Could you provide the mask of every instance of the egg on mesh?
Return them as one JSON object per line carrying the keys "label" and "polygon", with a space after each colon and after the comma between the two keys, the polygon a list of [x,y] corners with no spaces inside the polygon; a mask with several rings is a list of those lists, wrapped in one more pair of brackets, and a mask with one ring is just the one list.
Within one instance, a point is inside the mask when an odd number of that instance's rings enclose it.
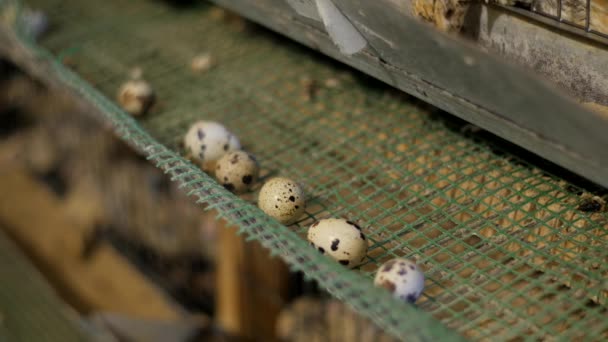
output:
{"label": "egg on mesh", "polygon": [[227,153],[217,161],[215,169],[215,174],[217,181],[230,191],[237,193],[241,193],[247,191],[254,184],[258,177],[259,171],[259,167],[255,158],[249,153],[242,151],[233,151]]}
{"label": "egg on mesh", "polygon": [[384,263],[377,271],[374,281],[374,286],[382,287],[390,291],[395,298],[412,303],[416,302],[424,290],[424,275],[415,262],[401,258],[395,258]]}
{"label": "egg on mesh", "polygon": [[135,116],[143,115],[151,108],[155,101],[155,94],[150,84],[144,80],[138,79],[126,81],[120,88],[117,95],[118,104],[127,112]]}
{"label": "egg on mesh", "polygon": [[216,161],[228,152],[241,149],[240,143],[237,137],[229,131],[220,123],[209,121],[198,121],[191,125],[184,138],[184,147],[193,159],[202,162],[211,162]]}
{"label": "egg on mesh", "polygon": [[258,200],[258,206],[267,214],[284,224],[290,224],[294,222],[301,216],[305,209],[305,198],[303,190],[296,182],[290,179],[281,177],[276,177],[267,181],[260,190]]}
{"label": "egg on mesh", "polygon": [[343,265],[352,268],[359,266],[365,259],[368,247],[366,239],[359,225],[351,221],[337,218],[331,218],[318,221],[311,225],[308,231],[307,237],[310,243],[322,253],[328,255]]}
{"label": "egg on mesh", "polygon": [[191,62],[191,68],[193,71],[202,73],[207,71],[214,67],[216,63],[215,58],[209,53],[204,53],[194,57]]}

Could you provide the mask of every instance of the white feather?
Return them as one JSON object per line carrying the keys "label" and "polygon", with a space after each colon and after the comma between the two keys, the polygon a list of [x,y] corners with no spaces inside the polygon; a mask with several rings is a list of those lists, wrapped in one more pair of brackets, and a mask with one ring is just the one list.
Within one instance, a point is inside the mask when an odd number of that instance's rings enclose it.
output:
{"label": "white feather", "polygon": [[316,0],[317,9],[322,20],[329,35],[342,53],[347,55],[351,55],[363,49],[367,44],[366,40],[343,14],[339,10],[333,3],[331,0]]}

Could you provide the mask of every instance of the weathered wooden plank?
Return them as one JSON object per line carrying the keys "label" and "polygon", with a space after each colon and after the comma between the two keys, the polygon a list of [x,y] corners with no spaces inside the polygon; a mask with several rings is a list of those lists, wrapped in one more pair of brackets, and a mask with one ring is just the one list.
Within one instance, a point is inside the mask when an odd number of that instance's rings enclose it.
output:
{"label": "weathered wooden plank", "polygon": [[482,51],[473,44],[436,32],[404,13],[405,6],[397,6],[390,0],[372,1],[334,1],[368,40],[370,47],[352,56],[341,55],[323,30],[309,24],[312,19],[302,17],[279,0],[259,0],[254,2],[239,0],[214,0],[219,4],[242,14],[253,20],[365,72],[494,133],[562,166],[608,187],[608,149],[608,137],[603,133],[608,127],[608,120],[600,115],[585,110],[567,95],[557,91],[525,71]]}

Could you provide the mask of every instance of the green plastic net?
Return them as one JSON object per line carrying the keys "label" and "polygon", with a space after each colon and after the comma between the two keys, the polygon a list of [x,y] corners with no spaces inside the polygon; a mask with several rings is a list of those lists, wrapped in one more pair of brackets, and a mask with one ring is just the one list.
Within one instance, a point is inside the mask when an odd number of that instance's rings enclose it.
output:
{"label": "green plastic net", "polygon": [[[217,10],[202,3],[183,8],[156,1],[107,1],[92,3],[75,0],[31,0],[27,4],[48,14],[53,27],[38,46],[21,34],[21,43],[43,63],[48,63],[51,75],[89,101],[119,134],[178,182],[207,209],[213,209],[250,239],[257,241],[322,287],[389,332],[403,340],[494,339],[539,339],[555,337],[571,340],[582,337],[599,340],[608,338],[606,311],[608,263],[608,223],[605,211],[583,212],[579,205],[586,200],[582,190],[525,162],[506,150],[448,127],[445,119],[411,103],[405,96],[266,31],[220,19]],[[306,215],[292,227],[283,226],[256,208],[254,196],[235,197],[183,157],[179,144],[189,124],[202,118],[223,122],[262,163],[264,176],[281,175],[301,181],[310,197]],[[368,260],[359,271],[351,271],[317,253],[303,238],[307,227],[315,220],[332,216],[348,218],[360,224],[370,241]],[[371,278],[380,264],[398,255],[414,259],[424,268],[427,281],[424,295],[415,306],[393,300],[385,291],[373,287]],[[139,67],[158,93],[158,103],[149,116],[137,121],[120,110],[112,101],[120,84],[126,80],[133,67]],[[200,75],[189,69],[192,58],[207,50],[217,58],[217,67]],[[338,79],[339,87],[324,85],[326,79]]]}

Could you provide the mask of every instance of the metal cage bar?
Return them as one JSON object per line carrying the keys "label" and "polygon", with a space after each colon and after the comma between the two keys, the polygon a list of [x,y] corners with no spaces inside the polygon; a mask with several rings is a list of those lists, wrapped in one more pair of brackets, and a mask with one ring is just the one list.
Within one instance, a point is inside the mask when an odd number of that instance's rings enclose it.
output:
{"label": "metal cage bar", "polygon": [[[584,25],[565,19],[563,15],[563,11],[564,7],[563,0],[557,0],[556,15],[539,10],[536,2],[531,5],[529,9],[517,7],[497,5],[501,7],[547,24],[551,24],[566,31],[580,35],[584,37],[593,39],[602,43],[608,45],[608,33],[598,31],[592,28],[591,21],[591,14],[592,10],[591,5],[591,0],[586,0],[585,7],[585,21]],[[545,20],[541,20],[541,18],[550,19],[550,21]]]}

